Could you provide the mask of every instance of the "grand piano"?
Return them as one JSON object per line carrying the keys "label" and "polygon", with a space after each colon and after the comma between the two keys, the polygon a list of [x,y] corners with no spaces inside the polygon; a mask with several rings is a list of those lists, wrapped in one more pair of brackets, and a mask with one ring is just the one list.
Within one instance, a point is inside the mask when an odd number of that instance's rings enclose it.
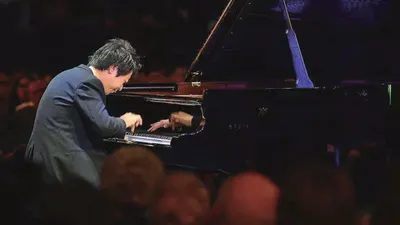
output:
{"label": "grand piano", "polygon": [[[344,149],[359,145],[367,141],[385,141],[387,129],[387,116],[391,103],[391,84],[375,79],[365,82],[368,77],[358,74],[358,80],[344,81],[343,76],[359,71],[351,66],[339,45],[329,44],[329,35],[340,36],[340,32],[356,25],[342,25],[348,22],[334,21],[334,13],[322,13],[318,11],[321,5],[311,3],[319,1],[243,0],[230,0],[188,70],[185,82],[168,84],[140,84],[127,86],[120,92],[107,97],[107,109],[111,115],[119,116],[126,112],[133,112],[141,115],[144,122],[143,126],[137,128],[134,134],[127,132],[125,139],[106,139],[105,143],[108,149],[114,149],[124,145],[143,145],[152,149],[168,165],[195,169],[233,173],[248,169],[255,169],[270,174],[277,174],[299,158],[316,157],[326,157],[328,143],[340,149]],[[183,111],[193,115],[202,116],[206,121],[204,126],[196,127],[182,127],[173,131],[169,128],[148,132],[150,124],[169,117],[171,112]],[[298,41],[294,29],[300,37]],[[319,16],[314,18],[315,11]],[[334,58],[335,54],[342,57]]]}

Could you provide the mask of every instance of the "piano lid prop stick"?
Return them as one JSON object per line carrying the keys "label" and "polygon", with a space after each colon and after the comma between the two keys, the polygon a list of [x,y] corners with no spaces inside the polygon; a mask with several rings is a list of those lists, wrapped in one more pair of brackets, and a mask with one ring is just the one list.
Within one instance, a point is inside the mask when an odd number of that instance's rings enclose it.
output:
{"label": "piano lid prop stick", "polygon": [[185,80],[190,80],[193,73],[192,74],[195,65],[196,65],[204,51],[206,47],[210,41],[213,36],[214,36],[216,32],[223,20],[224,19],[235,1],[236,0],[229,0],[229,1],[225,8],[223,12],[216,23],[208,36],[206,40],[203,44],[201,48],[197,54],[194,60],[188,69],[186,74]]}
{"label": "piano lid prop stick", "polygon": [[296,78],[296,87],[299,88],[313,88],[314,86],[313,82],[310,80],[305,64],[299,44],[295,31],[294,31],[292,26],[291,21],[285,0],[280,0],[280,4],[284,19],[286,23],[287,27],[286,33],[288,40],[292,56],[293,64],[294,70],[295,68]]}

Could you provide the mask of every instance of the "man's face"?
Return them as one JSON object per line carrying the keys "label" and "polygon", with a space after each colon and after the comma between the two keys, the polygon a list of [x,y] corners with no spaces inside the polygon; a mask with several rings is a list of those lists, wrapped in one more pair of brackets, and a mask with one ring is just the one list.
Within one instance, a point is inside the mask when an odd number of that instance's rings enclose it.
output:
{"label": "man's face", "polygon": [[118,68],[116,67],[110,67],[108,70],[108,72],[105,78],[105,91],[106,95],[117,92],[117,91],[122,90],[124,84],[128,82],[132,75],[132,72],[129,73],[124,75],[117,76],[118,72]]}

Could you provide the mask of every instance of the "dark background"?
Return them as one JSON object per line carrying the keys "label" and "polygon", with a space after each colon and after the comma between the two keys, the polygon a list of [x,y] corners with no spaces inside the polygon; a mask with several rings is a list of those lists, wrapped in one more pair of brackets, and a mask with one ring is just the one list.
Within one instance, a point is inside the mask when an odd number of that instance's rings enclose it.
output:
{"label": "dark background", "polygon": [[[65,69],[87,61],[87,56],[111,37],[119,37],[129,40],[144,58],[144,72],[163,69],[168,71],[178,66],[188,66],[208,35],[210,26],[218,18],[228,0],[148,0],[144,1],[134,0],[103,0],[99,1],[57,0],[20,0],[8,1],[2,0],[0,4],[0,70],[10,75],[22,70],[42,74],[50,73],[55,74]],[[397,16],[399,2],[387,0],[306,0],[298,1],[288,0],[288,6],[294,20],[294,24],[310,75],[314,80],[354,78],[395,78],[400,70],[396,55],[399,49]],[[275,1],[263,1],[251,13],[265,15],[258,22],[257,29],[272,33],[284,34],[284,27],[276,27],[281,21],[277,16]],[[260,61],[282,63],[282,68],[288,64],[281,61],[289,61],[284,50],[286,43],[284,39],[277,40],[275,35],[262,36],[259,42],[270,43],[264,50],[272,53],[264,55]],[[255,24],[254,18],[235,30],[243,35],[250,34],[248,24]],[[255,44],[244,38],[240,45]],[[282,77],[292,76],[286,71],[282,71]],[[265,68],[264,76],[268,76],[269,68]]]}

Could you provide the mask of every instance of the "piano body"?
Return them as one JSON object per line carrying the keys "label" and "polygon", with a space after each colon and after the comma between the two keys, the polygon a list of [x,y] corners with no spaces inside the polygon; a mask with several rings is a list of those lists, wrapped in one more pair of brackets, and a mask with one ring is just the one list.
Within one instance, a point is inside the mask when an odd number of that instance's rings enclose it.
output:
{"label": "piano body", "polygon": [[[111,115],[119,116],[126,112],[133,112],[142,115],[144,123],[142,127],[137,128],[134,134],[128,134],[124,140],[112,139],[104,140],[110,150],[123,145],[144,145],[154,150],[167,165],[177,165],[197,169],[235,173],[248,168],[261,170],[269,174],[284,170],[292,161],[302,157],[325,156],[327,143],[342,148],[351,147],[372,139],[377,140],[385,140],[386,118],[389,108],[390,98],[387,84],[380,82],[374,82],[359,84],[349,84],[341,83],[339,78],[324,76],[330,68],[319,71],[319,62],[305,54],[305,66],[311,65],[309,72],[311,80],[317,81],[314,88],[296,88],[296,73],[286,34],[287,24],[279,8],[279,1],[249,0],[230,0],[212,31],[190,66],[184,83],[170,84],[141,84],[128,86],[122,92],[107,97],[107,109]],[[183,128],[174,131],[163,128],[152,133],[146,132],[152,123],[168,118],[171,112],[183,111],[193,115],[202,115],[206,121],[205,125],[197,128]],[[302,13],[293,12],[290,16],[298,16],[299,20],[293,20],[293,26],[301,31],[300,44],[310,36],[318,35],[314,29],[315,23],[301,20]],[[319,49],[322,58],[326,53],[326,49]]]}

